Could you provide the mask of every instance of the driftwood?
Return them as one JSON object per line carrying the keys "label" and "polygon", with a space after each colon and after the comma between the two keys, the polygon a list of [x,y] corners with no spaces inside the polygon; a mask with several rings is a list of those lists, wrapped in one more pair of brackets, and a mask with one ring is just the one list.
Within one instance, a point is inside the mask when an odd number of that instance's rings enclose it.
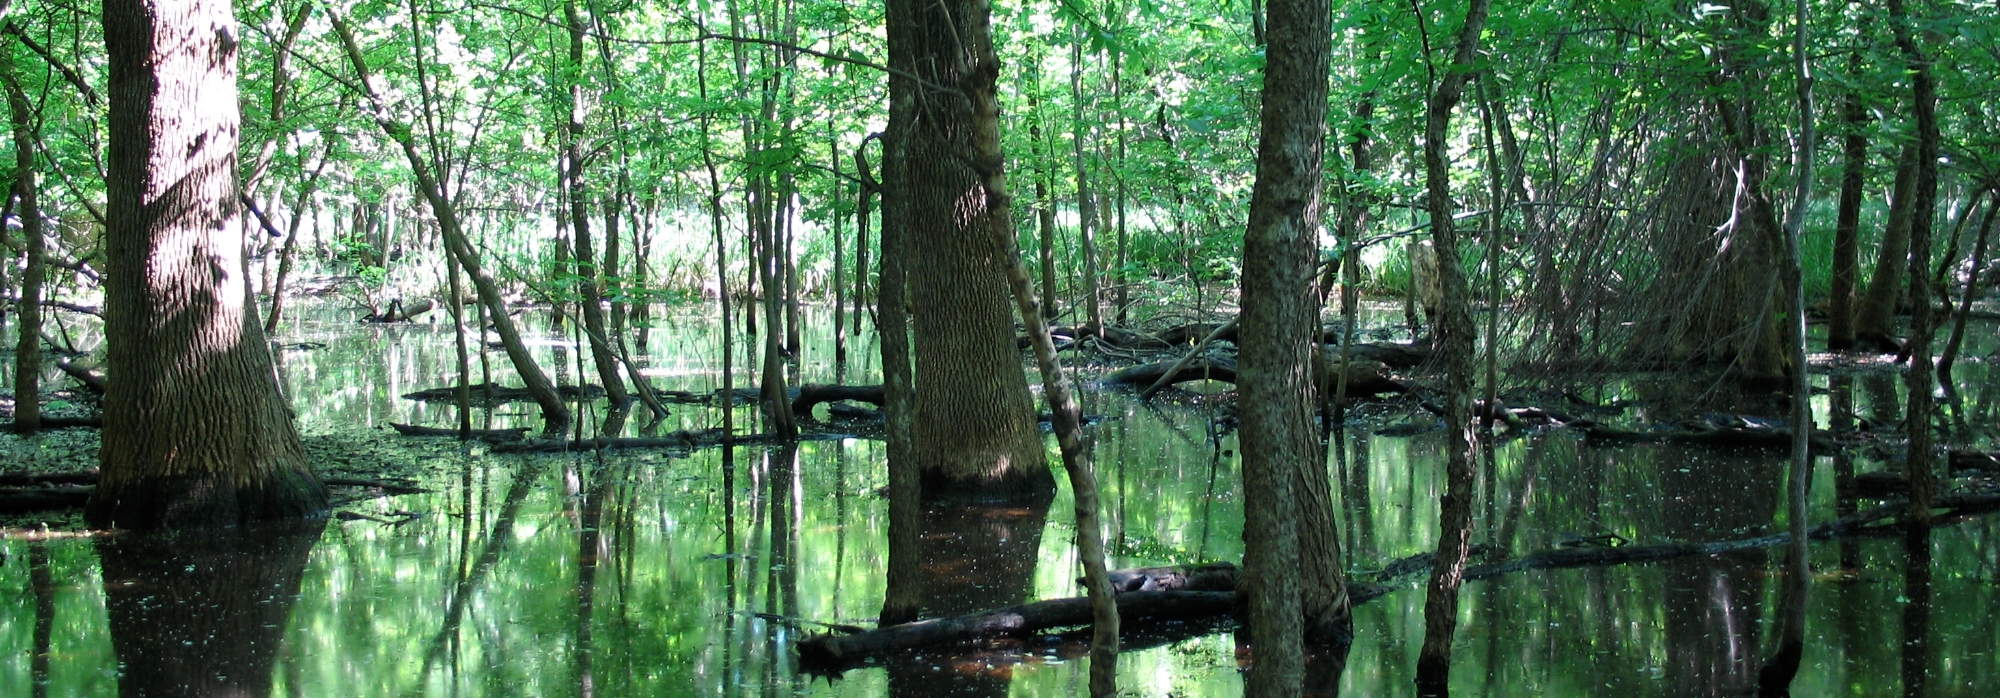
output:
{"label": "driftwood", "polygon": [[[488,383],[481,383],[468,386],[472,401],[481,404],[494,404],[532,399],[526,388],[516,388]],[[403,394],[404,399],[431,402],[456,401],[456,387],[443,387]],[[566,400],[591,399],[603,397],[602,387],[592,384],[586,384],[581,387],[569,385],[557,386],[557,393]]]}
{"label": "driftwood", "polygon": [[[503,429],[474,429],[470,431],[471,438],[492,443],[514,442],[523,440],[530,428],[523,427]],[[389,425],[404,436],[441,437],[458,437],[461,433],[456,429],[447,429],[392,423]]]}
{"label": "driftwood", "polygon": [[[876,658],[918,648],[1028,635],[1044,630],[1088,625],[1092,620],[1087,598],[1075,597],[1029,603],[985,613],[916,622],[847,635],[816,635],[798,644],[802,661],[816,671],[837,671]],[[1471,567],[1464,572],[1467,580],[1485,579],[1519,571],[1623,564],[1729,553],[1789,544],[1788,532],[1753,538],[1706,543],[1674,543],[1639,546],[1557,548],[1499,562]],[[1229,579],[1230,591],[1133,591],[1117,595],[1121,618],[1136,625],[1169,621],[1192,622],[1211,621],[1237,612],[1232,574],[1204,576],[1207,584]],[[1356,605],[1377,599],[1400,587],[1385,584],[1430,570],[1433,553],[1427,552],[1392,562],[1371,577],[1374,581],[1350,580],[1349,599]],[[1862,533],[1869,525],[1907,512],[1907,504],[1891,503],[1816,526],[1808,535],[1815,540]],[[1195,568],[1159,568],[1113,572],[1114,584],[1144,587],[1149,581],[1157,585],[1195,577],[1189,570],[1211,569],[1219,572],[1227,562]],[[1934,500],[1935,507],[1966,512],[2000,508],[2000,494],[1947,495]]]}
{"label": "driftwood", "polygon": [[869,403],[881,407],[886,400],[883,385],[854,386],[823,384],[807,384],[799,387],[791,405],[793,415],[811,418],[814,408],[821,403],[839,401],[855,401]]}
{"label": "driftwood", "polygon": [[102,395],[105,391],[105,377],[67,361],[59,361],[55,364],[62,372],[70,376],[98,395]]}

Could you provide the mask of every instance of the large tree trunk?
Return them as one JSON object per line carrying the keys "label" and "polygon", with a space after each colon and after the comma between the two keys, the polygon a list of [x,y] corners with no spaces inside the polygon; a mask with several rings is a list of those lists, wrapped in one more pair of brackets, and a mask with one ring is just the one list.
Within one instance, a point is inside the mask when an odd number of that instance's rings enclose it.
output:
{"label": "large tree trunk", "polygon": [[[1328,494],[1298,490],[1323,486],[1326,478],[1301,475],[1300,467],[1318,467],[1317,431],[1313,424],[1315,386],[1311,369],[1319,342],[1318,297],[1314,282],[1331,37],[1326,0],[1280,0],[1272,3],[1255,186],[1244,241],[1239,368],[1241,466],[1245,484],[1245,561],[1243,591],[1249,599],[1249,632],[1256,658],[1244,690],[1251,696],[1297,696],[1303,681],[1301,562],[1325,563],[1317,555],[1301,555],[1300,502],[1322,506]],[[1314,608],[1315,614],[1346,613],[1343,590],[1337,609]],[[1322,597],[1311,605],[1327,605]]]}
{"label": "large tree trunk", "polygon": [[1447,142],[1451,114],[1468,79],[1490,3],[1486,0],[1473,0],[1467,11],[1450,70],[1431,95],[1427,105],[1424,155],[1427,186],[1427,204],[1436,255],[1444,261],[1435,266],[1442,313],[1432,321],[1436,347],[1442,354],[1446,377],[1445,414],[1447,438],[1446,489],[1440,502],[1440,538],[1425,601],[1425,636],[1418,657],[1416,683],[1420,696],[1442,696],[1448,694],[1450,651],[1457,621],[1459,588],[1462,582],[1471,529],[1472,467],[1476,445],[1472,413],[1474,326],[1470,315],[1466,281],[1459,260],[1459,246],[1450,191]]}
{"label": "large tree trunk", "polygon": [[980,187],[980,177],[961,161],[975,156],[972,105],[955,91],[940,91],[937,86],[959,86],[969,80],[965,60],[977,50],[960,42],[986,43],[990,9],[984,0],[949,0],[943,3],[895,0],[888,5],[887,18],[891,68],[890,160],[885,170],[892,195],[885,202],[885,228],[895,227],[909,256],[915,356],[914,451],[922,473],[925,500],[959,497],[1047,500],[1055,490],[1015,342],[1006,284],[999,260],[994,259],[988,231],[995,213],[983,199],[969,195]]}
{"label": "large tree trunk", "polygon": [[261,520],[321,516],[327,508],[327,491],[305,461],[289,409],[279,392],[267,344],[249,295],[236,193],[238,129],[234,19],[228,0],[155,5],[141,0],[112,0],[105,4],[103,20],[110,74],[106,287],[107,379],[100,483],[85,513],[92,526],[132,528],[232,525]]}
{"label": "large tree trunk", "polygon": [[35,159],[36,129],[28,98],[18,82],[11,47],[0,48],[0,80],[4,83],[16,153],[16,172],[13,184],[24,241],[23,252],[25,258],[16,310],[18,319],[14,374],[14,431],[22,435],[35,434],[41,427],[40,404],[42,289],[45,274],[45,237],[38,197]]}

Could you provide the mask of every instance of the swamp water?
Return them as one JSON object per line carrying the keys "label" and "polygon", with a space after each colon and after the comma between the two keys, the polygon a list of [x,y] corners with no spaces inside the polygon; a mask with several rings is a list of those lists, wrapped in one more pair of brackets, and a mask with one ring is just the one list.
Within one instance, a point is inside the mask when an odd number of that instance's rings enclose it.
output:
{"label": "swamp water", "polygon": [[[390,421],[452,427],[452,408],[397,397],[454,380],[452,336],[442,325],[356,325],[347,312],[317,307],[274,340],[326,346],[282,353],[282,374],[317,466],[329,476],[413,476],[428,493],[349,501],[325,525],[172,543],[120,542],[10,531],[0,546],[0,697],[117,695],[122,681],[191,684],[198,694],[317,696],[1067,696],[1088,692],[1080,645],[1017,644],[907,656],[828,680],[803,673],[792,648],[821,622],[869,626],[881,606],[889,560],[882,443],[858,438],[805,441],[794,448],[740,447],[727,465],[720,449],[512,456],[446,439],[409,439],[386,430]],[[1684,696],[1748,694],[1776,633],[1783,549],[1632,565],[1516,573],[1466,584],[1452,672],[1455,695]],[[1900,696],[1912,680],[1936,696],[1989,695],[2000,688],[2000,517],[1978,517],[1937,529],[1915,567],[1900,535],[1816,543],[1808,641],[1796,695]],[[1601,447],[1555,432],[1499,443],[1482,472],[1473,541],[1521,554],[1611,533],[1636,544],[1739,539],[1783,529],[1783,455],[1651,445]],[[1195,397],[1146,405],[1120,393],[1086,393],[1106,521],[1112,568],[1241,559],[1242,501],[1231,433],[1216,434],[1219,406]],[[927,519],[922,571],[934,610],[959,612],[1079,594],[1067,486],[1049,509],[935,513]],[[1333,470],[1343,547],[1357,573],[1430,549],[1436,539],[1442,432],[1389,436],[1354,427]],[[1340,690],[1345,695],[1409,695],[1422,627],[1422,589],[1414,583],[1355,609],[1357,634]],[[1224,630],[1121,655],[1120,686],[1132,696],[1233,696],[1241,693],[1237,639]],[[662,317],[645,360],[656,386],[705,393],[718,381],[713,319],[702,306]],[[824,315],[812,316],[802,381],[875,383],[871,343],[854,342],[846,376],[835,373]],[[1885,374],[1851,379],[1860,417],[1894,426],[1896,381]],[[1979,363],[1958,369],[1972,422],[1992,426],[1996,386]],[[579,374],[574,344],[544,332],[537,352],[566,385]],[[1819,458],[1812,494],[1817,522],[1836,512],[1833,458]],[[660,431],[713,426],[715,409],[677,404]],[[495,426],[538,426],[531,403],[513,403],[477,420]],[[495,381],[511,385],[502,355],[493,352]]]}

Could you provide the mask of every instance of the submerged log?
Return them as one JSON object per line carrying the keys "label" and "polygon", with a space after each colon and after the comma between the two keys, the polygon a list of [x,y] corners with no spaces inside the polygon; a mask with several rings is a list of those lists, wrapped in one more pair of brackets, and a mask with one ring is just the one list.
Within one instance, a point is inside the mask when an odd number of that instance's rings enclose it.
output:
{"label": "submerged log", "polygon": [[[95,469],[69,473],[14,473],[0,474],[0,514],[9,514],[84,507],[95,488],[100,474]],[[423,493],[431,491],[416,486],[413,482],[357,478],[328,477],[321,480],[330,487],[358,487],[376,490],[385,495],[397,495]]]}
{"label": "submerged log", "polygon": [[[474,429],[470,431],[471,438],[492,443],[514,442],[523,440],[529,429],[528,427],[501,429]],[[389,425],[404,436],[439,437],[458,437],[461,433],[456,429],[447,429],[395,423]]]}
{"label": "submerged log", "polygon": [[862,385],[858,386],[823,384],[806,384],[799,387],[796,395],[791,404],[792,414],[811,419],[814,407],[822,403],[838,401],[853,401],[870,403],[880,408],[886,400],[883,385]]}

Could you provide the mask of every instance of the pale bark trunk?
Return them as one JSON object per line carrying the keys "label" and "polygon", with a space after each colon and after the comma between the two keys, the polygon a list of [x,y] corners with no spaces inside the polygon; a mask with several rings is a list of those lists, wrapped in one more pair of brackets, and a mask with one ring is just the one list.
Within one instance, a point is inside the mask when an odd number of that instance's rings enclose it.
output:
{"label": "pale bark trunk", "polygon": [[289,409],[279,391],[269,351],[250,296],[236,193],[238,112],[200,106],[237,103],[233,12],[227,0],[205,0],[168,6],[128,0],[106,2],[103,20],[110,73],[106,288],[107,377],[100,482],[85,512],[91,526],[124,528],[206,527],[321,516],[327,508],[326,490],[305,460]]}

